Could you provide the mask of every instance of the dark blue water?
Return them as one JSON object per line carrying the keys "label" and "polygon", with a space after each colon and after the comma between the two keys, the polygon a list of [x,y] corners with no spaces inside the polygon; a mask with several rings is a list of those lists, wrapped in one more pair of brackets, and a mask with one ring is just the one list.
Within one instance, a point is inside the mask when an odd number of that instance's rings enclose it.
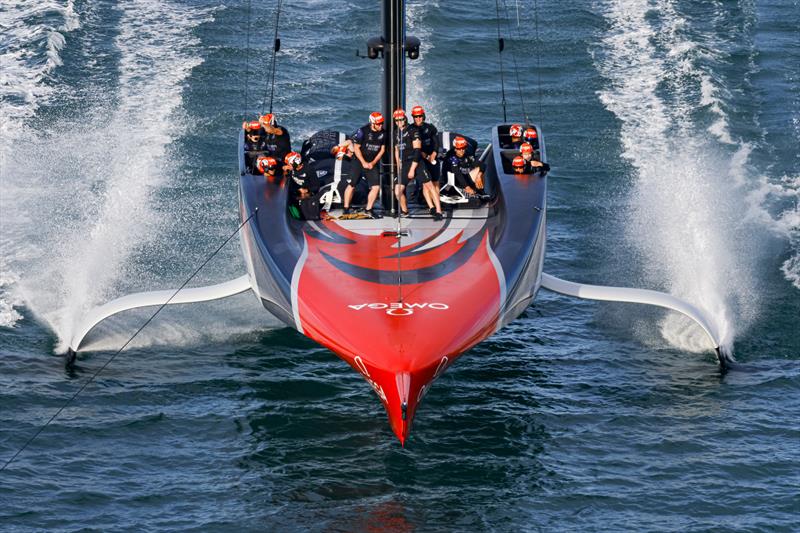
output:
{"label": "dark blue water", "polygon": [[[164,311],[0,476],[0,529],[12,531],[587,530],[791,531],[800,528],[800,214],[797,207],[800,182],[800,8],[796,2],[754,1],[610,0],[593,2],[538,2],[538,30],[531,1],[509,3],[504,60],[509,118],[522,121],[525,111],[545,130],[551,166],[546,272],[575,281],[654,288],[676,294],[707,310],[742,366],[723,374],[698,330],[661,310],[570,299],[543,291],[518,321],[466,354],[437,383],[420,408],[407,448],[400,448],[370,387],[331,353],[272,320],[250,296]],[[256,114],[264,100],[275,5],[252,4],[249,53],[246,3],[138,0],[119,4],[63,1],[5,5],[0,13],[0,458],[3,464],[131,335],[148,314],[131,314],[107,325],[73,371],[65,371],[57,354],[85,310],[127,292],[178,286],[237,225],[236,137],[244,112]],[[379,6],[307,0],[284,6],[274,110],[298,140],[321,128],[354,129],[380,104],[379,65],[354,55],[379,29]],[[409,105],[421,103],[439,129],[460,129],[484,140],[502,116],[494,2],[410,2],[410,33],[423,39],[423,59],[409,66]],[[200,275],[195,285],[230,280],[244,272],[238,246],[230,245]]]}

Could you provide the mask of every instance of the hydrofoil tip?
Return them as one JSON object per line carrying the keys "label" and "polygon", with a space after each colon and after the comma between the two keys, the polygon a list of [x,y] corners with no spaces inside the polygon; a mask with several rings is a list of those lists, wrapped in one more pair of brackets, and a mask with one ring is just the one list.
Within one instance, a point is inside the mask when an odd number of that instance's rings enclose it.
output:
{"label": "hydrofoil tip", "polygon": [[68,368],[73,366],[76,360],[77,352],[71,348],[68,349],[64,356],[65,360],[65,366]]}
{"label": "hydrofoil tip", "polygon": [[725,349],[724,348],[716,347],[715,350],[720,366],[723,370],[727,370],[731,368],[735,365],[735,359],[732,353]]}

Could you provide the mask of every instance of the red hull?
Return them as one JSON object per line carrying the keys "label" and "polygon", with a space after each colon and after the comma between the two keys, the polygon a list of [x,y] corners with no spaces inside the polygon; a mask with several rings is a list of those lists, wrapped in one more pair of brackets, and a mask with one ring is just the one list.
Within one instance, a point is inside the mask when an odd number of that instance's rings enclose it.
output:
{"label": "red hull", "polygon": [[[475,237],[475,248],[461,264],[432,281],[406,284],[404,277],[413,279],[420,270],[448,264],[456,254],[469,245],[469,239],[459,243],[460,233],[445,243],[417,254],[403,255],[410,250],[395,248],[397,238],[354,234],[333,223],[327,223],[325,229],[346,237],[348,242],[338,242],[307,236],[307,257],[299,277],[298,289],[298,313],[303,333],[331,350],[362,374],[374,389],[386,408],[392,429],[403,444],[407,439],[418,404],[434,379],[462,353],[495,331],[500,313],[501,293],[500,281],[489,254],[487,229]],[[347,272],[349,266],[378,279],[399,278],[402,283],[396,284],[366,281]]]}

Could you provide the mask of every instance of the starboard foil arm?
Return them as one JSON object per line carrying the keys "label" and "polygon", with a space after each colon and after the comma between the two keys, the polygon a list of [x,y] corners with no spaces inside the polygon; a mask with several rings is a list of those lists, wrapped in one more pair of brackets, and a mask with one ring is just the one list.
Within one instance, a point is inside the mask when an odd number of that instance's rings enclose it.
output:
{"label": "starboard foil arm", "polygon": [[104,320],[120,312],[150,306],[159,306],[168,301],[170,305],[203,302],[227,297],[242,293],[252,288],[248,275],[244,275],[236,279],[219,284],[208,286],[182,289],[176,295],[174,289],[162,290],[131,294],[118,298],[91,310],[81,319],[69,344],[69,350],[74,353],[79,349],[86,335],[98,324]]}
{"label": "starboard foil arm", "polygon": [[646,304],[658,306],[679,312],[692,319],[702,328],[709,338],[720,361],[723,366],[728,362],[728,356],[720,353],[720,342],[716,330],[703,312],[691,304],[672,295],[653,290],[581,284],[560,279],[542,272],[542,279],[541,286],[551,291],[570,296],[586,299]]}

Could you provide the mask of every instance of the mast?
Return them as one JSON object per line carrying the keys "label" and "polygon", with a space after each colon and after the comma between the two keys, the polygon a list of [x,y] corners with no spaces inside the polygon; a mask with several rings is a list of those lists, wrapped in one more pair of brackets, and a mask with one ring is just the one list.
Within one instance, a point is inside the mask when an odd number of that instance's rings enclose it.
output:
{"label": "mast", "polygon": [[415,37],[405,35],[405,0],[382,0],[382,36],[368,39],[368,57],[372,59],[383,58],[382,109],[389,140],[383,161],[384,169],[388,170],[383,181],[382,194],[384,206],[394,212],[394,197],[392,184],[396,173],[393,156],[394,152],[395,126],[391,115],[396,108],[405,108],[406,87],[405,82],[405,56],[413,60],[419,58],[420,41]]}

